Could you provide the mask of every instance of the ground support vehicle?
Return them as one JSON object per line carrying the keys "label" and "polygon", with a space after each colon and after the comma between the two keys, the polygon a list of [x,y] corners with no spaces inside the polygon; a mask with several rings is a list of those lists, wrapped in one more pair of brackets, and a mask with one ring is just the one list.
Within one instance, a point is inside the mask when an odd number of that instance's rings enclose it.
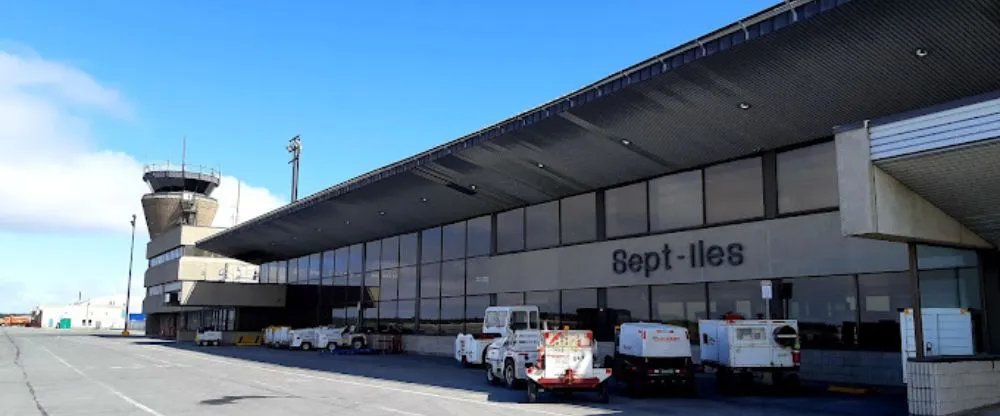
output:
{"label": "ground support vehicle", "polygon": [[742,387],[745,388],[758,383],[769,384],[790,391],[798,390],[800,381],[798,374],[800,363],[800,355],[797,320],[752,320],[729,319],[725,320],[699,320],[701,361],[703,366],[715,371],[719,390],[725,394],[730,394]]}
{"label": "ground support vehicle", "polygon": [[596,348],[593,339],[593,333],[588,330],[546,330],[541,332],[537,364],[527,368],[527,398],[530,403],[537,402],[541,393],[548,392],[559,392],[567,396],[577,391],[591,391],[596,393],[599,402],[605,403],[609,402],[608,381],[612,374],[612,368],[595,368],[594,355]]}
{"label": "ground support vehicle", "polygon": [[222,331],[217,331],[212,327],[204,327],[197,330],[195,337],[195,344],[201,346],[219,346],[222,339]]}
{"label": "ground support vehicle", "polygon": [[495,339],[487,346],[485,354],[485,365],[487,381],[493,384],[503,383],[509,388],[519,387],[527,379],[526,368],[534,365],[537,359],[538,349],[540,340],[539,315],[537,307],[512,310],[507,314],[494,314],[495,319],[503,320],[490,323],[494,326],[501,326],[507,329],[501,337]]}
{"label": "ground support vehicle", "polygon": [[272,348],[288,347],[290,341],[290,332],[293,328],[286,326],[269,326],[265,330],[264,344]]}
{"label": "ground support vehicle", "polygon": [[367,334],[362,331],[354,325],[348,325],[347,327],[339,328],[331,328],[325,331],[321,331],[317,333],[316,342],[315,346],[322,349],[335,350],[335,349],[348,348],[355,350],[359,350],[366,349],[369,345]]}
{"label": "ground support vehicle", "polygon": [[314,349],[326,349],[330,340],[339,340],[349,328],[334,328],[326,326],[321,327],[297,329],[289,331],[289,342],[288,347],[292,349],[300,349],[304,351],[308,351]]}
{"label": "ground support vehicle", "polygon": [[459,334],[456,338],[455,343],[454,358],[465,367],[485,364],[487,347],[497,339],[506,336],[513,329],[509,326],[511,314],[533,314],[536,318],[539,312],[537,306],[495,306],[487,308],[484,317],[482,333],[476,334]]}
{"label": "ground support vehicle", "polygon": [[630,395],[652,391],[673,390],[691,396],[697,395],[697,386],[694,372],[691,345],[688,330],[682,327],[657,323],[622,323],[617,339],[613,368],[615,379],[623,384]]}

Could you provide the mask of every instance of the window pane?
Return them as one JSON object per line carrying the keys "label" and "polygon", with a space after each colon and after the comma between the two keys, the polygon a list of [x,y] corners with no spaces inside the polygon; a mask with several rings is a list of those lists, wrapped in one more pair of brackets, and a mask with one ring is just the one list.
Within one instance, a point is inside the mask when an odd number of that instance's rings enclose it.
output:
{"label": "window pane", "polygon": [[413,333],[416,326],[416,302],[412,300],[400,300],[398,303],[398,323],[403,333]]}
{"label": "window pane", "polygon": [[320,266],[321,256],[320,252],[309,256],[308,263],[309,266],[308,271],[309,280],[312,282],[314,281],[318,281],[321,276],[321,271]]}
{"label": "window pane", "polygon": [[485,216],[472,219],[467,222],[467,256],[470,257],[486,255],[490,254],[492,232],[492,221],[491,216]]}
{"label": "window pane", "polygon": [[526,230],[526,249],[533,249],[556,246],[559,244],[559,200],[546,203],[527,207],[525,212]]}
{"label": "window pane", "polygon": [[721,319],[725,315],[733,313],[741,315],[746,319],[762,319],[766,314],[765,302],[761,297],[760,280],[709,283],[709,311],[712,319]]}
{"label": "window pane", "polygon": [[525,305],[525,296],[523,292],[512,292],[510,293],[501,293],[497,294],[497,302],[498,306],[504,306]]}
{"label": "window pane", "polygon": [[958,287],[959,285],[959,303],[960,307],[975,309],[982,309],[980,286],[980,270],[977,268],[963,268],[958,270],[959,278]]}
{"label": "window pane", "polygon": [[607,307],[611,309],[615,309],[627,312],[627,314],[619,314],[618,324],[637,321],[649,321],[650,317],[649,315],[650,303],[649,299],[648,286],[642,285],[643,286],[621,287],[616,287],[608,288],[606,292],[607,300]]}
{"label": "window pane", "polygon": [[760,157],[740,160],[705,168],[706,223],[715,223],[760,217],[764,216],[762,164]]}
{"label": "window pane", "polygon": [[786,213],[833,207],[839,206],[838,182],[834,141],[824,143],[777,154],[778,209],[780,213]]}
{"label": "window pane", "polygon": [[596,200],[596,194],[592,193],[588,193],[562,199],[560,203],[561,219],[561,244],[571,244],[596,240],[597,235]]}
{"label": "window pane", "polygon": [[381,277],[379,295],[379,300],[393,300],[397,299],[398,289],[398,269],[387,269],[381,271]]}
{"label": "window pane", "polygon": [[298,267],[298,259],[289,260],[288,273],[288,283],[296,283],[299,281],[298,272],[299,272]]}
{"label": "window pane", "polygon": [[399,261],[399,236],[394,236],[382,240],[381,245],[381,268],[386,269],[398,267]]}
{"label": "window pane", "polygon": [[490,306],[490,296],[486,295],[481,296],[470,296],[466,297],[465,327],[467,333],[481,333],[486,308]]}
{"label": "window pane", "polygon": [[[835,349],[856,345],[858,303],[854,276],[832,276],[789,279],[783,279],[781,292],[792,295],[787,304],[789,318],[798,320],[801,342],[803,347],[822,349]],[[776,290],[775,298],[779,298]]]}
{"label": "window pane", "polygon": [[334,269],[335,271],[335,275],[346,275],[348,272],[348,262],[349,256],[347,247],[343,247],[335,250],[335,264]]}
{"label": "window pane", "polygon": [[560,298],[558,291],[538,291],[534,292],[527,292],[525,295],[525,304],[537,306],[540,312],[540,318],[544,323],[547,322],[549,328],[554,329],[559,328]]}
{"label": "window pane", "polygon": [[420,270],[420,298],[435,298],[440,296],[440,291],[441,287],[440,276],[441,267],[440,263],[429,264],[421,265]]}
{"label": "window pane", "polygon": [[698,343],[698,319],[708,319],[706,309],[707,305],[706,290],[705,284],[683,284],[652,286],[651,292],[653,320],[663,323],[686,327],[693,342]]}
{"label": "window pane", "polygon": [[287,283],[287,261],[279,261],[277,269],[277,278],[278,276],[277,283]]}
{"label": "window pane", "polygon": [[649,182],[649,207],[650,227],[652,231],[661,231],[700,225],[704,224],[704,205],[701,170],[695,170],[671,175],[655,179]]}
{"label": "window pane", "polygon": [[321,277],[328,277],[334,275],[334,270],[335,258],[334,251],[327,251],[322,254],[322,263]]}
{"label": "window pane", "polygon": [[606,236],[613,237],[643,233],[648,231],[647,215],[646,182],[634,184],[605,191]]}
{"label": "window pane", "polygon": [[366,242],[365,249],[365,271],[376,270],[380,269],[381,250],[381,240]]}
{"label": "window pane", "polygon": [[416,233],[411,233],[400,236],[400,266],[408,266],[417,264],[418,260],[418,238]]}
{"label": "window pane", "polygon": [[466,237],[466,224],[464,221],[444,226],[442,230],[443,246],[443,252],[442,256],[444,261],[451,260],[460,259],[465,257]]}
{"label": "window pane", "polygon": [[596,289],[576,289],[574,290],[563,290],[561,298],[561,326],[570,326],[570,329],[585,329],[594,330],[597,328],[585,328],[580,319],[580,312],[587,313],[583,309],[597,309],[597,293]]}
{"label": "window pane", "polygon": [[366,304],[362,311],[361,315],[361,327],[365,330],[370,329],[375,330],[379,327],[378,321],[379,313],[378,309],[379,303],[372,303],[370,304]]}
{"label": "window pane", "polygon": [[419,332],[425,334],[437,334],[440,329],[440,313],[439,309],[440,305],[440,298],[433,298],[431,299],[420,299],[420,321]]}
{"label": "window pane", "polygon": [[476,258],[470,258],[466,260],[466,285],[465,289],[467,294],[486,294],[490,293],[489,270],[489,257],[478,257]]}
{"label": "window pane", "polygon": [[524,210],[521,208],[497,214],[497,252],[501,253],[522,250],[524,249]]}
{"label": "window pane", "polygon": [[898,352],[901,347],[900,327],[898,319],[899,309],[910,307],[911,301],[911,290],[909,282],[909,276],[907,272],[861,275],[858,279],[860,297],[861,319],[861,325],[859,329],[858,342],[860,348],[870,350],[893,352]]}
{"label": "window pane", "polygon": [[461,296],[465,294],[465,260],[457,260],[442,263],[441,268],[441,296]]}
{"label": "window pane", "polygon": [[443,334],[456,334],[464,332],[465,310],[465,297],[446,297],[441,299],[441,325],[440,332]]}
{"label": "window pane", "polygon": [[381,332],[398,333],[398,307],[396,301],[388,301],[386,302],[380,302],[378,307],[379,319],[379,331]]}
{"label": "window pane", "polygon": [[358,273],[363,272],[363,244],[356,244],[349,247],[349,273]]}
{"label": "window pane", "polygon": [[441,227],[436,227],[422,231],[421,236],[421,262],[424,263],[437,262],[441,260]]}
{"label": "window pane", "polygon": [[364,282],[367,298],[363,301],[378,300],[380,296],[380,274],[377,270],[364,273]]}
{"label": "window pane", "polygon": [[409,267],[403,267],[399,269],[398,282],[398,299],[413,299],[417,297],[418,280],[416,267],[411,266]]}
{"label": "window pane", "polygon": [[918,270],[923,270],[965,267],[978,267],[978,257],[975,251],[936,246],[921,245],[917,245]]}

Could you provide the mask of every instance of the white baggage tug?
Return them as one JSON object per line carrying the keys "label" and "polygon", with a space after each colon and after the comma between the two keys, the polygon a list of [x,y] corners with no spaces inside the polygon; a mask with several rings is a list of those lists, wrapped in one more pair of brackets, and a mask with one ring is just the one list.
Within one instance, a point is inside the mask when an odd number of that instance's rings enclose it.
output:
{"label": "white baggage tug", "polygon": [[595,368],[594,363],[595,346],[592,332],[588,330],[543,330],[541,334],[541,342],[539,343],[537,364],[527,368],[527,391],[529,403],[537,402],[539,393],[550,391],[570,393],[576,391],[592,391],[597,393],[599,403],[607,403],[609,399],[607,381],[612,375],[612,368]]}
{"label": "white baggage tug", "polygon": [[[485,320],[491,321],[486,326],[504,328],[500,337],[492,339],[486,347],[485,356],[485,364],[487,379],[492,385],[502,381],[509,388],[514,388],[526,379],[526,368],[532,366],[537,360],[538,348],[540,340],[540,332],[538,308],[534,306],[508,306],[504,307],[489,307],[486,312],[496,312],[486,316]],[[463,350],[475,355],[477,351],[478,345],[474,345]]]}
{"label": "white baggage tug", "polygon": [[693,365],[691,344],[688,330],[683,327],[658,323],[637,322],[622,324],[617,337],[615,354],[614,377],[625,385],[626,391],[631,394],[642,392],[654,386],[677,387],[686,395],[695,395],[697,391]]}
{"label": "white baggage tug", "polygon": [[798,371],[800,364],[800,356],[797,321],[793,320],[757,320],[728,319],[724,320],[699,320],[699,329],[701,340],[701,361],[704,366],[715,370],[719,390],[724,393],[730,393],[738,386],[753,384],[758,381],[784,388],[796,389],[799,385]]}
{"label": "white baggage tug", "polygon": [[[460,334],[456,337],[454,358],[464,366],[485,364],[487,347],[495,340],[503,337],[517,330],[538,330],[539,312],[537,306],[500,306],[488,307],[485,312],[482,333],[476,334]],[[513,314],[519,315],[512,321],[510,319]],[[516,324],[517,328],[510,326],[512,322]]]}

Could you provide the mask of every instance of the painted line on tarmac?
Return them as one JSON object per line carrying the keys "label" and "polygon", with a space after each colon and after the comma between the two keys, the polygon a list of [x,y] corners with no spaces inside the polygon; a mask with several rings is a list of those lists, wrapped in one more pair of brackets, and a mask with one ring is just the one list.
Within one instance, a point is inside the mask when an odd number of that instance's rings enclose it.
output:
{"label": "painted line on tarmac", "polygon": [[[156,346],[150,346],[146,348],[156,348],[164,352],[232,366],[238,366],[292,376],[356,386],[428,397],[483,406],[504,408],[527,413],[540,414],[554,416],[578,416],[573,414],[556,412],[509,404],[480,401],[430,392],[417,391],[377,384],[319,376],[298,372],[275,369],[257,365],[247,364],[237,359],[225,360],[216,359],[202,356],[203,353],[198,353],[186,351],[173,350],[166,347]],[[603,410],[598,408],[591,409],[587,410]]]}
{"label": "painted line on tarmac", "polygon": [[41,349],[51,355],[62,364],[81,376],[101,386],[131,405],[153,416],[164,416],[164,415],[133,399],[122,393],[111,386],[93,378],[66,361],[61,357],[53,352],[45,346],[40,346]]}
{"label": "painted line on tarmac", "polygon": [[385,412],[395,413],[408,416],[425,416],[424,414],[406,411],[401,410],[388,407],[379,405],[373,406],[380,410],[387,411]]}

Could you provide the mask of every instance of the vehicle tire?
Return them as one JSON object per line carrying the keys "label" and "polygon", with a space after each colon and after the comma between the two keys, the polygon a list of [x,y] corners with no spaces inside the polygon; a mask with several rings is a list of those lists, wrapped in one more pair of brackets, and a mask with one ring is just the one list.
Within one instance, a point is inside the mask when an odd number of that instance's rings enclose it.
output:
{"label": "vehicle tire", "polygon": [[515,389],[517,386],[516,370],[515,365],[513,359],[508,358],[504,363],[503,372],[503,380],[505,384],[508,389]]}
{"label": "vehicle tire", "polygon": [[501,381],[493,374],[493,367],[489,363],[485,363],[486,374],[487,380],[490,385],[498,385]]}
{"label": "vehicle tire", "polygon": [[216,347],[220,346],[220,341],[214,341],[213,344],[213,346],[217,346]]}
{"label": "vehicle tire", "polygon": [[610,395],[609,395],[607,382],[603,382],[605,383],[601,383],[597,389],[597,401],[600,403],[609,403],[610,399]]}
{"label": "vehicle tire", "polygon": [[199,341],[198,345],[203,347],[206,346],[206,342],[204,341]]}
{"label": "vehicle tire", "polygon": [[695,398],[699,397],[699,393],[698,389],[697,380],[695,377],[692,377],[685,383],[683,392],[685,396],[691,398]]}
{"label": "vehicle tire", "polygon": [[351,345],[352,349],[358,350],[364,348],[365,346],[364,340],[360,338],[356,338],[352,340]]}
{"label": "vehicle tire", "polygon": [[733,382],[732,377],[729,370],[724,368],[716,368],[716,377],[717,387],[720,394],[724,395],[728,395],[732,394],[733,390]]}
{"label": "vehicle tire", "polygon": [[529,381],[527,388],[527,399],[528,403],[536,403],[538,400],[538,385],[532,381]]}
{"label": "vehicle tire", "polygon": [[309,351],[313,348],[312,347],[311,343],[307,342],[303,342],[300,347],[302,351]]}

